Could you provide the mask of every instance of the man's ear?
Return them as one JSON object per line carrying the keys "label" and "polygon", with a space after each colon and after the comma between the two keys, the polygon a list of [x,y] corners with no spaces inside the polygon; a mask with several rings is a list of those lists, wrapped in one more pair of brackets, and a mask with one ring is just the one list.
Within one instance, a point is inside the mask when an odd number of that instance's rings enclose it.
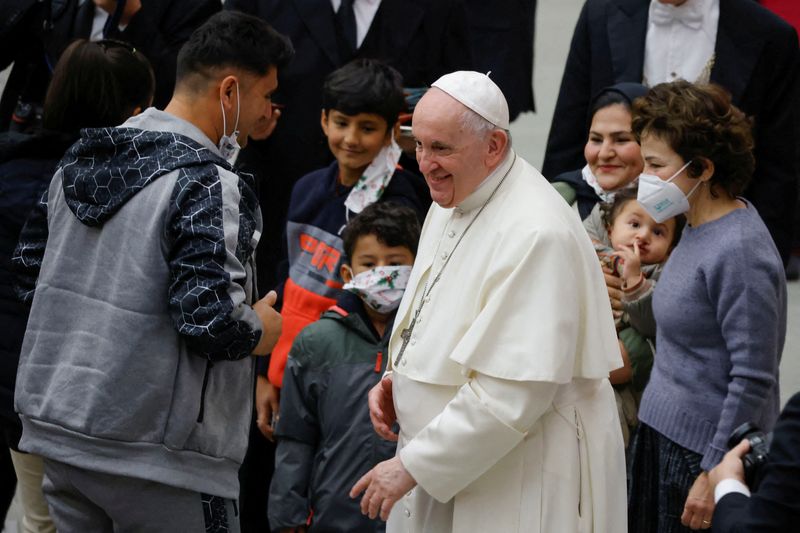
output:
{"label": "man's ear", "polygon": [[395,122],[393,127],[387,129],[386,140],[385,138],[384,146],[389,146],[393,138],[396,143],[400,136],[400,124],[399,120]]}
{"label": "man's ear", "polygon": [[325,109],[321,109],[321,115],[320,122],[322,130],[326,137],[328,136],[328,115]]}
{"label": "man's ear", "polygon": [[242,90],[240,85],[239,87],[239,91],[237,91],[237,84],[241,83],[235,75],[228,75],[221,80],[219,88],[219,96],[220,100],[227,109],[231,110],[235,110],[237,104],[237,100],[239,96],[238,92]]}
{"label": "man's ear", "polygon": [[505,155],[509,140],[508,133],[504,130],[498,128],[494,130],[489,134],[487,155],[486,160],[486,166],[491,167],[499,163]]}
{"label": "man's ear", "polygon": [[340,268],[340,275],[342,279],[345,283],[348,283],[354,278],[351,268],[348,264],[342,264]]}

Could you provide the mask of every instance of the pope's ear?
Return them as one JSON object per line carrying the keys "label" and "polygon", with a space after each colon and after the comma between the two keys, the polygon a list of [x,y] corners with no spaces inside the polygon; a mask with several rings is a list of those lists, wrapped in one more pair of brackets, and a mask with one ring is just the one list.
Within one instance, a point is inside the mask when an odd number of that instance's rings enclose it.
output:
{"label": "pope's ear", "polygon": [[499,128],[494,130],[489,134],[487,156],[487,166],[491,167],[500,162],[505,155],[509,140],[508,132]]}

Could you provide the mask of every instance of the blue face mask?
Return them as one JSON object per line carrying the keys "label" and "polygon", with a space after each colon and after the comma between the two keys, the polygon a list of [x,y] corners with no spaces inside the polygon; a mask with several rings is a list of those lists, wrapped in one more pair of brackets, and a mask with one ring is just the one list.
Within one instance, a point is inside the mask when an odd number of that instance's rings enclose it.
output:
{"label": "blue face mask", "polygon": [[240,103],[238,82],[236,82],[237,102],[237,112],[234,129],[231,135],[226,134],[227,128],[225,111],[221,99],[220,104],[222,112],[223,124],[223,134],[220,139],[218,144],[218,148],[222,156],[227,160],[232,160],[237,154],[240,149],[238,138],[239,135],[238,126],[240,111]]}

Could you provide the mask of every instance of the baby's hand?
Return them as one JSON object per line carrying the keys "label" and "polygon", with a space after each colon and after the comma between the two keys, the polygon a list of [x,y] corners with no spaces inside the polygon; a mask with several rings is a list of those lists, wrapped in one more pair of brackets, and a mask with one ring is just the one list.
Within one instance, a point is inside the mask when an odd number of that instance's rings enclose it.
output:
{"label": "baby's hand", "polygon": [[634,241],[633,246],[629,247],[621,246],[616,248],[616,250],[612,255],[621,259],[622,263],[622,271],[621,276],[624,281],[626,288],[635,285],[641,279],[641,257],[638,242]]}

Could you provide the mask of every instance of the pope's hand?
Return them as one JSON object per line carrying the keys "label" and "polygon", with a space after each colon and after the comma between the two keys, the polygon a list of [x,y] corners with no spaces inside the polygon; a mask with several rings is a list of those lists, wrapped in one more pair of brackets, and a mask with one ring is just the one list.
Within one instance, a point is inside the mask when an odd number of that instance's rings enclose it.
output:
{"label": "pope's hand", "polygon": [[407,493],[416,486],[416,482],[403,465],[398,456],[380,463],[367,473],[354,485],[349,494],[351,498],[356,498],[360,493],[365,492],[360,504],[362,513],[373,519],[379,516],[382,520],[386,521],[394,504]]}
{"label": "pope's hand", "polygon": [[383,438],[392,441],[398,441],[398,435],[393,432],[391,428],[396,421],[396,413],[394,407],[392,391],[392,378],[390,374],[383,377],[383,379],[370,390],[368,397],[368,401],[370,416],[374,429]]}

